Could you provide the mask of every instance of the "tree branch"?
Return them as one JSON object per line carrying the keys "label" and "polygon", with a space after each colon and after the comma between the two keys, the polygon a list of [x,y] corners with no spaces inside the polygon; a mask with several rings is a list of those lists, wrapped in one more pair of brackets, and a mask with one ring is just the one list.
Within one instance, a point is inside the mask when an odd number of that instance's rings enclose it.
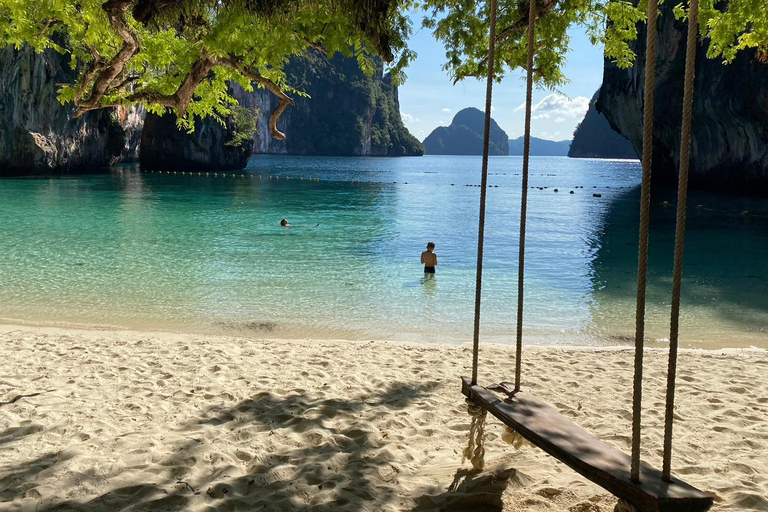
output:
{"label": "tree branch", "polygon": [[[515,23],[503,29],[496,34],[495,39],[497,45],[505,40],[518,33],[526,31],[529,23],[528,12],[528,8],[526,5],[524,9],[525,14]],[[543,4],[537,7],[537,15],[534,21],[538,21],[552,9],[558,0],[545,0]],[[466,75],[469,76],[478,76],[486,68],[487,58],[485,56],[478,64],[478,75]],[[458,79],[454,79],[454,86],[458,81]],[[529,0],[533,2],[538,0]]]}
{"label": "tree branch", "polygon": [[238,71],[244,75],[252,81],[260,84],[279,98],[280,102],[271,115],[269,122],[269,126],[272,137],[278,140],[285,140],[285,134],[278,130],[276,125],[280,117],[288,105],[294,105],[293,99],[289,97],[273,82],[256,71],[243,67],[234,58],[221,58],[220,63]]}
{"label": "tree branch", "polygon": [[330,54],[328,52],[321,44],[313,42],[306,37],[303,37],[302,40],[309,46],[319,51],[327,56]]}
{"label": "tree branch", "polygon": [[[108,16],[110,24],[114,30],[124,41],[122,48],[104,67],[100,69],[99,63],[95,63],[91,71],[96,70],[91,77],[96,76],[89,98],[84,101],[77,99],[75,103],[79,108],[72,117],[76,118],[90,110],[101,108],[101,100],[110,85],[123,70],[128,61],[139,51],[138,39],[128,25],[125,19],[125,13],[132,4],[133,0],[109,0],[102,5]],[[89,81],[84,83],[84,87]]]}

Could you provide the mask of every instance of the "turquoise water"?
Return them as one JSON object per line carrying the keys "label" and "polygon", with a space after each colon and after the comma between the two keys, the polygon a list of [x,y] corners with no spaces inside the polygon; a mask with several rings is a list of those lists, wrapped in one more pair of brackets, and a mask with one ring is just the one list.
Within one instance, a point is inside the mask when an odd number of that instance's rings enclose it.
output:
{"label": "turquoise water", "polygon": [[[448,343],[471,341],[474,292],[479,187],[480,169],[480,157],[364,158],[327,158],[255,156],[242,176],[143,173],[129,166],[114,169],[111,174],[60,178],[0,180],[1,233],[0,238],[0,322],[293,337],[324,337],[350,339],[394,339]],[[528,343],[626,343],[633,336],[640,167],[637,162],[540,157],[532,159],[530,185],[547,189],[530,189],[526,268],[525,330]],[[768,201],[698,194],[690,198],[681,337],[684,346],[768,346],[768,205]],[[482,340],[514,343],[521,160],[518,156],[490,158],[482,319]],[[667,338],[674,224],[674,192],[662,191],[653,199],[647,336],[655,341]],[[434,279],[424,279],[419,256],[428,240],[435,240],[439,263]],[[283,217],[299,228],[287,229],[278,226]]]}

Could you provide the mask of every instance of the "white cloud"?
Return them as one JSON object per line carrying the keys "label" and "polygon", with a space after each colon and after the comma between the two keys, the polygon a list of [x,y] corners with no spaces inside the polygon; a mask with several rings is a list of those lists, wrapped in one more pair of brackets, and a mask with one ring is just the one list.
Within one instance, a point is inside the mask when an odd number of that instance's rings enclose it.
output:
{"label": "white cloud", "polygon": [[[536,104],[532,106],[532,112],[540,112],[539,116],[546,114],[559,116],[565,120],[565,118],[576,118],[583,117],[588,109],[589,105],[589,98],[581,96],[570,98],[564,95],[554,93],[547,96]],[[525,109],[525,104],[522,104],[515,109],[516,112]],[[532,119],[539,119],[543,117],[536,116]]]}
{"label": "white cloud", "polygon": [[401,117],[403,121],[407,123],[419,121],[417,117],[416,119],[413,115],[401,112]]}
{"label": "white cloud", "polygon": [[540,114],[538,115],[532,116],[532,120],[547,119],[551,118],[550,117],[550,115],[545,113],[544,114]]}
{"label": "white cloud", "polygon": [[555,119],[555,123],[561,123],[565,121],[565,118],[561,117],[557,117],[559,118]]}
{"label": "white cloud", "polygon": [[446,113],[450,113],[453,111],[449,108],[444,108],[443,107],[442,112]]}

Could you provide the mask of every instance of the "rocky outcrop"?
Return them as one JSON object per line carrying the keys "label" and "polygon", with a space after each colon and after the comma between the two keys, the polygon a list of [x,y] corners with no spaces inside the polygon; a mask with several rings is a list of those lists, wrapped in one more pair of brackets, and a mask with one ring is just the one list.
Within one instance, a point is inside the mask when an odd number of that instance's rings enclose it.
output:
{"label": "rocky outcrop", "polygon": [[588,110],[584,118],[574,131],[574,137],[567,154],[570,158],[605,158],[634,159],[638,158],[633,145],[628,139],[615,131],[605,117],[594,107],[599,94],[599,89],[590,102]]}
{"label": "rocky outcrop", "polygon": [[57,98],[59,84],[74,81],[75,73],[69,66],[69,58],[50,50],[37,54],[29,46],[17,51],[10,46],[0,50],[0,175],[25,175],[93,171],[120,161],[135,159],[137,142],[144,111],[136,109],[105,110],[89,112],[77,119],[72,119],[75,107],[71,105],[61,105]]}
{"label": "rocky outcrop", "polygon": [[76,107],[60,104],[57,99],[58,84],[72,82],[77,76],[69,67],[69,59],[52,51],[36,54],[30,47],[17,51],[10,47],[0,51],[0,175],[60,172],[94,172],[121,161],[141,161],[144,167],[182,168],[203,170],[238,169],[245,166],[251,153],[285,153],[315,155],[422,155],[424,147],[406,129],[400,117],[397,89],[385,75],[380,60],[370,78],[359,69],[356,59],[336,55],[332,59],[314,52],[292,59],[286,69],[290,83],[298,84],[311,98],[295,97],[295,104],[285,112],[278,123],[278,129],[288,135],[284,142],[272,138],[268,125],[269,116],[278,103],[274,95],[263,89],[246,92],[233,83],[230,93],[247,109],[260,113],[252,147],[232,147],[225,144],[232,140],[233,123],[222,126],[212,119],[198,120],[193,135],[177,130],[174,115],[159,116],[147,115],[143,107],[130,107],[89,112],[78,119],[71,119]]}
{"label": "rocky outcrop", "polygon": [[306,98],[293,95],[295,104],[289,107],[278,122],[278,128],[286,134],[285,142],[271,138],[267,124],[269,116],[277,104],[276,98],[266,91],[257,89],[253,93],[235,94],[244,106],[257,107],[261,113],[258,132],[254,139],[254,153],[283,153],[303,155],[376,156],[404,156],[423,155],[424,149],[420,142],[408,132],[401,119],[397,89],[391,82],[389,75],[384,74],[382,60],[376,59],[372,76],[367,76],[361,71],[356,59],[337,54],[330,58],[313,50],[293,58],[286,67],[288,81],[310,97]]}
{"label": "rocky outcrop", "polygon": [[194,129],[191,134],[177,127],[175,114],[167,113],[161,116],[148,112],[141,135],[140,163],[143,169],[176,169],[190,171],[238,170],[245,167],[253,151],[250,143],[233,146],[226,144],[234,138],[235,126],[231,120],[227,120],[224,126],[212,118],[196,119]]}
{"label": "rocky outcrop", "polygon": [[[286,139],[282,141],[272,138],[269,127],[269,119],[272,112],[278,105],[279,101],[275,95],[265,89],[254,88],[254,92],[246,92],[238,84],[231,84],[231,95],[237,99],[240,105],[254,112],[259,113],[257,125],[257,131],[253,139],[252,153],[283,154],[289,153]],[[288,112],[284,113],[277,122],[277,129],[284,133],[290,132],[288,121],[290,114],[290,106]]]}
{"label": "rocky outcrop", "polygon": [[[427,154],[434,155],[483,155],[484,124],[485,114],[476,108],[471,107],[460,110],[454,117],[451,124],[447,127],[437,127],[423,142]],[[489,154],[506,156],[509,152],[509,140],[507,135],[492,118],[491,118],[489,145]]]}
{"label": "rocky outcrop", "polygon": [[[757,59],[755,51],[742,51],[732,63],[724,66],[720,60],[706,59],[707,42],[699,45],[697,52],[690,181],[690,187],[768,194],[768,66]],[[679,159],[685,53],[685,34],[687,25],[674,19],[672,3],[661,6],[659,25],[653,152],[653,178],[655,183],[676,183],[676,171]],[[644,86],[646,25],[639,24],[637,40],[631,45],[638,56],[633,68],[622,70],[606,60],[603,81],[597,106],[616,130],[632,142],[638,154],[642,154],[642,109]]]}

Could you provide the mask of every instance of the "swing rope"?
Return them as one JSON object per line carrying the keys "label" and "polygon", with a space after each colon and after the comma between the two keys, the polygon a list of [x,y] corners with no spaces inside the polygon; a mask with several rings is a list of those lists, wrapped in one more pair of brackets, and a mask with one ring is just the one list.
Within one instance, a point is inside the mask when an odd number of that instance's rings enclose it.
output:
{"label": "swing rope", "polygon": [[486,95],[483,148],[480,206],[479,217],[478,242],[476,272],[476,285],[473,342],[472,384],[477,385],[481,296],[484,235],[488,163],[492,94],[495,59],[495,43],[497,4],[497,0],[492,0],[490,11],[490,25]]}
{"label": "swing rope", "polygon": [[632,481],[639,483],[641,422],[643,362],[647,273],[650,211],[650,194],[653,141],[654,95],[656,58],[657,24],[658,5],[657,0],[652,0],[648,2],[647,21],[646,60],[644,100],[644,122],[642,168],[641,203],[638,260],[635,349],[633,391],[632,444],[630,476]]}
{"label": "swing rope", "polygon": [[678,345],[679,318],[682,280],[686,217],[688,178],[690,159],[696,48],[698,25],[698,0],[690,0],[689,11],[684,89],[680,160],[676,227],[670,329],[670,342],[666,398],[662,477],[666,481],[670,481],[671,471],[671,459],[676,370]]}
{"label": "swing rope", "polygon": [[523,166],[521,197],[521,206],[519,240],[518,291],[516,345],[515,392],[520,391],[522,356],[523,313],[524,297],[524,271],[527,205],[530,149],[530,132],[532,105],[533,68],[534,54],[534,37],[536,9],[536,0],[529,0],[529,14],[527,50],[526,99]]}

